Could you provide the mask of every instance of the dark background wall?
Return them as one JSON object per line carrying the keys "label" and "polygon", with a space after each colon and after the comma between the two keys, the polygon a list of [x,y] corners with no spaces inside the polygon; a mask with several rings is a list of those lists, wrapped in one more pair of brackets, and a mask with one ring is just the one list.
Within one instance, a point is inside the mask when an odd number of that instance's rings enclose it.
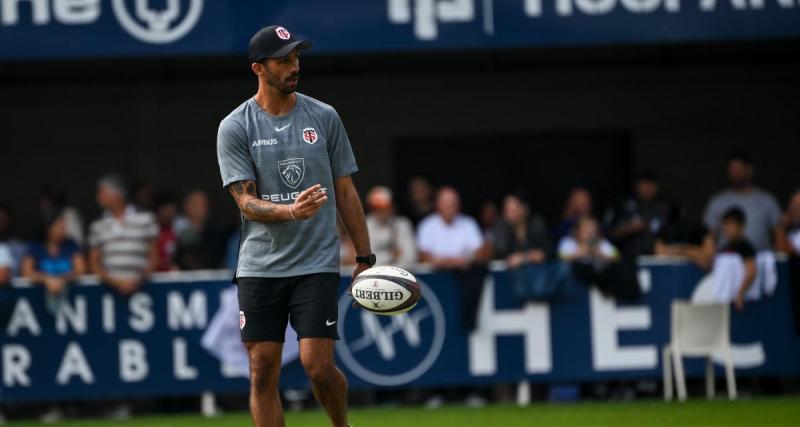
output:
{"label": "dark background wall", "polygon": [[[757,181],[784,201],[800,184],[797,162],[800,156],[800,67],[793,44],[764,58],[761,45],[744,48],[731,47],[670,51],[647,49],[604,56],[595,50],[564,53],[528,52],[405,57],[304,59],[300,90],[335,106],[344,120],[361,168],[356,180],[362,191],[378,183],[404,188],[394,159],[396,144],[403,140],[450,139],[453,153],[439,160],[443,168],[461,168],[457,136],[598,133],[629,135],[631,149],[628,172],[646,168],[660,172],[667,192],[682,201],[691,214],[698,216],[711,193],[723,186],[725,157],[733,148],[752,151],[757,161]],[[243,61],[223,58],[179,61],[7,64],[0,68],[0,136],[3,148],[0,158],[0,201],[14,205],[27,225],[43,183],[51,181],[67,191],[71,200],[90,217],[98,214],[94,202],[94,182],[99,175],[113,170],[181,191],[197,187],[210,190],[219,218],[231,219],[234,206],[221,188],[215,156],[215,132],[220,119],[255,91],[256,83]],[[563,171],[575,167],[575,163],[563,162],[553,166]],[[553,182],[528,182],[522,186],[561,185]],[[585,155],[579,150],[574,150],[575,159]]]}

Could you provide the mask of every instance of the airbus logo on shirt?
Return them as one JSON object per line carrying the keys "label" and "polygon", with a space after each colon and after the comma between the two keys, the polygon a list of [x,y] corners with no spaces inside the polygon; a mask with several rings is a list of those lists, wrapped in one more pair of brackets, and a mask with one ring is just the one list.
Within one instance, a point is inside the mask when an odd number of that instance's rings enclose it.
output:
{"label": "airbus logo on shirt", "polygon": [[264,146],[269,146],[276,145],[278,144],[278,140],[274,138],[269,138],[271,139],[260,139],[253,141],[251,147],[256,148]]}

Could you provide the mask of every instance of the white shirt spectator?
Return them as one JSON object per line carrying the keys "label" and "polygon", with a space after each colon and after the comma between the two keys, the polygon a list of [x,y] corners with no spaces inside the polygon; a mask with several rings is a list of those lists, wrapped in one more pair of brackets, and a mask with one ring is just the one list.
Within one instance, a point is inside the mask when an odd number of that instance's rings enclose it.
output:
{"label": "white shirt spectator", "polygon": [[6,268],[11,269],[14,265],[14,259],[9,248],[7,244],[0,243],[0,268]]}
{"label": "white shirt spectator", "polygon": [[150,246],[158,234],[159,228],[152,213],[137,211],[133,206],[129,206],[120,220],[108,213],[91,224],[89,236],[89,243],[92,248],[100,248],[102,266],[110,276],[120,278],[136,278],[141,277],[147,267]]}
{"label": "white shirt spectator", "polygon": [[373,215],[367,215],[366,222],[369,233],[371,248],[377,259],[379,265],[392,265],[402,267],[412,265],[416,260],[416,251],[412,224],[407,218],[398,216],[393,216],[386,222],[381,221]]}
{"label": "white shirt spectator", "polygon": [[440,215],[435,213],[426,217],[419,225],[417,236],[418,248],[436,258],[466,258],[471,259],[484,242],[479,226],[475,220],[465,215],[458,214],[451,223],[447,224]]}
{"label": "white shirt spectator", "polygon": [[[577,240],[572,236],[566,236],[560,240],[557,251],[559,258],[571,258],[577,255],[579,246]],[[618,251],[610,242],[603,238],[598,244],[599,246],[600,253],[606,257],[611,258],[616,258],[618,255]]]}

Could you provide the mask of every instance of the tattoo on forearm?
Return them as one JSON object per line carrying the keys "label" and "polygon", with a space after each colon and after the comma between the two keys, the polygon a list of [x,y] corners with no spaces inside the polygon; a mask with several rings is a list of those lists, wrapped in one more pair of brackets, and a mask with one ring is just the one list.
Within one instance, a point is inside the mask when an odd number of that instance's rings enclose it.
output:
{"label": "tattoo on forearm", "polygon": [[256,216],[263,217],[270,215],[274,212],[274,205],[270,204],[264,205],[261,200],[254,199],[250,199],[245,205],[245,211],[250,213]]}
{"label": "tattoo on forearm", "polygon": [[256,190],[254,181],[236,181],[230,185],[230,191],[240,196],[246,194],[256,196]]}

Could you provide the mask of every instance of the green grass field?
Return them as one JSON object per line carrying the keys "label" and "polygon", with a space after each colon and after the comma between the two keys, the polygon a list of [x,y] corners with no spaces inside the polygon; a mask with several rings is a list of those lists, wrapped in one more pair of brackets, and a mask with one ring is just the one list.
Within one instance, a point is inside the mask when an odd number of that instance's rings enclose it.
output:
{"label": "green grass field", "polygon": [[[696,400],[685,403],[666,403],[657,401],[618,403],[537,404],[524,408],[509,406],[491,406],[480,409],[451,406],[435,410],[407,408],[391,408],[357,409],[351,411],[351,422],[357,427],[459,427],[472,426],[525,427],[532,426],[565,427],[575,426],[610,427],[671,426],[734,427],[800,426],[800,397],[747,400],[732,402],[721,400],[712,401]],[[80,427],[126,426],[130,427],[237,426],[251,426],[248,413],[236,413],[208,420],[198,416],[156,416],[138,417],[126,422],[102,420],[79,420],[65,422],[61,425]],[[287,412],[287,427],[322,427],[327,425],[324,415],[319,411]],[[15,422],[7,425],[11,427],[36,426],[42,425],[34,422]]]}

